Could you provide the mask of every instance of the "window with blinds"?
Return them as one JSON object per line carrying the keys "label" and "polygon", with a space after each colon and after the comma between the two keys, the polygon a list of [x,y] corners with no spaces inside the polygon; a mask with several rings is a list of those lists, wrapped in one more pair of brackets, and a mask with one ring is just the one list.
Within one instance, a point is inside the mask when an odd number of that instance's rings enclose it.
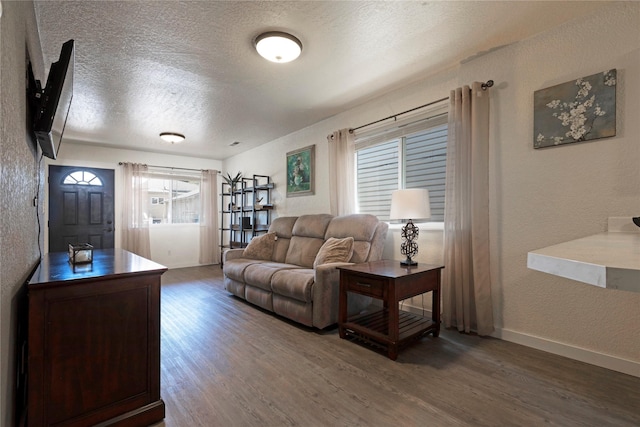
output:
{"label": "window with blinds", "polygon": [[404,188],[425,188],[429,190],[431,214],[430,221],[442,222],[444,218],[445,186],[446,170],[447,124],[442,124],[422,132],[404,138],[405,148],[405,183]]}
{"label": "window with blinds", "polygon": [[[430,222],[442,222],[444,218],[444,208],[446,169],[446,150],[448,130],[446,113],[441,113],[413,122],[409,125],[385,129],[368,138],[366,136],[356,140],[356,172],[358,212],[376,215],[381,220],[389,220],[392,191],[402,188],[425,188],[429,190],[431,213]],[[385,135],[390,138],[383,142]],[[403,130],[408,132],[403,134]]]}
{"label": "window with blinds", "polygon": [[356,152],[356,185],[358,212],[372,214],[383,220],[389,220],[392,191],[398,189],[399,177],[399,139],[389,142],[362,149]]}

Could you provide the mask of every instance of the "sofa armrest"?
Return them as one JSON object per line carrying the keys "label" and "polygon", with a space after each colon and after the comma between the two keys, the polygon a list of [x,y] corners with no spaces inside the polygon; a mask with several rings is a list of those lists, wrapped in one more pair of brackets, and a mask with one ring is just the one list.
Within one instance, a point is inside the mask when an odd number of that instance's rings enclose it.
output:
{"label": "sofa armrest", "polygon": [[313,326],[321,329],[338,322],[339,304],[339,295],[340,271],[335,267],[347,265],[351,265],[354,263],[342,262],[319,265],[314,269],[315,273],[313,292],[313,303],[314,307],[313,314]]}
{"label": "sofa armrest", "polygon": [[229,249],[223,252],[223,263],[225,263],[229,261],[234,259],[241,258],[244,252],[244,249],[240,248],[236,249]]}
{"label": "sofa armrest", "polygon": [[[351,265],[355,263],[345,262],[339,262],[320,265],[315,268],[315,283],[313,289],[313,326],[321,329],[338,322],[339,304],[340,276],[340,272],[336,267]],[[372,298],[367,296],[355,294],[350,294],[348,300],[348,306],[347,311],[350,316],[360,312],[372,303]]]}
{"label": "sofa armrest", "polygon": [[331,263],[323,264],[318,266],[314,268],[315,276],[315,283],[322,283],[322,288],[329,288],[334,286],[339,289],[339,283],[340,273],[337,267],[351,265],[355,263],[345,262],[337,262],[335,263]]}

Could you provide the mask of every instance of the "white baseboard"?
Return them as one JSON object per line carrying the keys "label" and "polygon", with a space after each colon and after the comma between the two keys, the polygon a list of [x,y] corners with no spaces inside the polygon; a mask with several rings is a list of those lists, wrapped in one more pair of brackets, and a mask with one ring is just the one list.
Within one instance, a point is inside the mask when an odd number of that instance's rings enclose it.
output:
{"label": "white baseboard", "polygon": [[492,337],[519,344],[565,357],[619,372],[637,377],[640,377],[640,362],[625,359],[566,344],[506,329],[501,329],[497,328]]}
{"label": "white baseboard", "polygon": [[[640,362],[625,359],[566,344],[506,329],[497,328],[491,336],[500,339],[533,348],[590,364],[626,374],[640,378]],[[431,317],[431,310],[427,309],[424,310],[420,307],[405,303],[401,309],[419,315]]]}

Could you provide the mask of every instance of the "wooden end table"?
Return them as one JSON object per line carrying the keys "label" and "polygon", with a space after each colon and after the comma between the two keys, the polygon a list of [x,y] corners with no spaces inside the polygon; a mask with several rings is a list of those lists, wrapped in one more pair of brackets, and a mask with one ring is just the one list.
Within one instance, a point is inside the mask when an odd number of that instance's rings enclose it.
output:
{"label": "wooden end table", "polygon": [[[396,360],[400,348],[426,334],[432,333],[434,337],[438,337],[440,328],[440,307],[441,271],[445,266],[421,263],[412,267],[402,267],[399,261],[383,260],[340,267],[340,292],[338,325],[341,338],[353,337],[378,345],[387,350],[389,359]],[[369,296],[383,301],[383,306],[381,310],[348,317],[348,292]],[[399,309],[399,301],[432,291],[432,319],[410,313]]]}

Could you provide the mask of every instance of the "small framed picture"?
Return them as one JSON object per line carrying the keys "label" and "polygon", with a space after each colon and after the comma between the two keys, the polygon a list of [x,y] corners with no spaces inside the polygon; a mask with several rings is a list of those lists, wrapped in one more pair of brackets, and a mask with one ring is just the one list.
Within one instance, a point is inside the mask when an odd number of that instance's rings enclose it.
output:
{"label": "small framed picture", "polygon": [[287,193],[287,197],[313,195],[315,191],[314,176],[315,160],[315,144],[307,147],[286,153]]}

